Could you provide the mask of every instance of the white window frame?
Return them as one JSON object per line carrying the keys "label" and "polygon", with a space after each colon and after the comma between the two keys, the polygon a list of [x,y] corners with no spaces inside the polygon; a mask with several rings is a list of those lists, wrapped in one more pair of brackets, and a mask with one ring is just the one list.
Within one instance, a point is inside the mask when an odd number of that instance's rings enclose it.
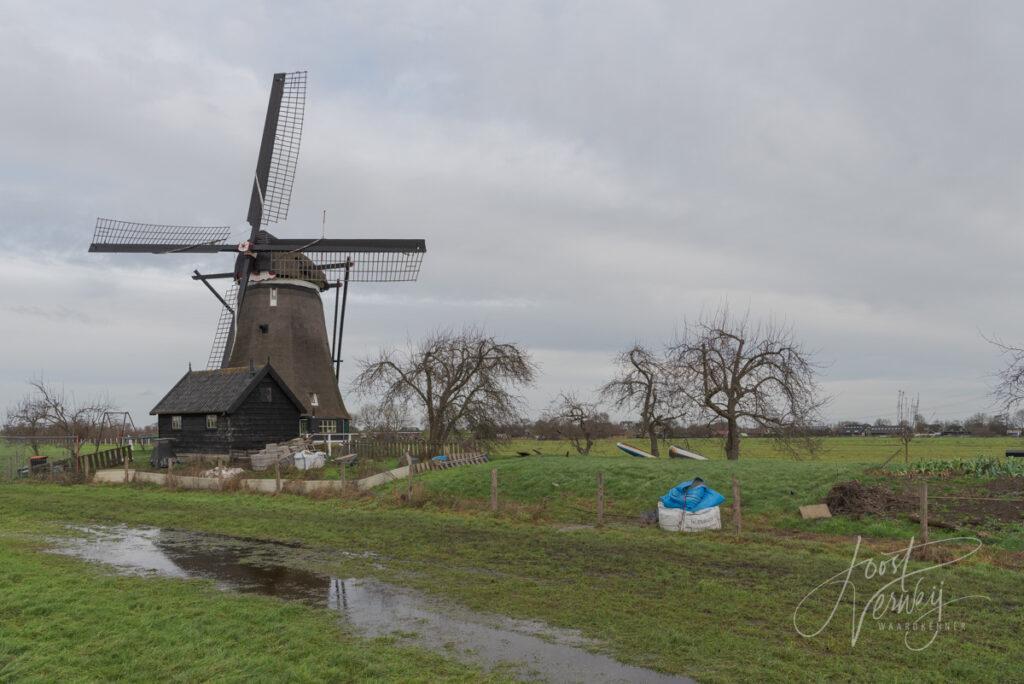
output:
{"label": "white window frame", "polygon": [[310,405],[314,407],[318,407],[319,405],[318,395],[315,393],[311,393],[310,404]]}
{"label": "white window frame", "polygon": [[218,426],[218,414],[206,414],[206,426],[207,430],[216,430]]}
{"label": "white window frame", "polygon": [[271,287],[269,295],[269,307],[276,307],[278,303],[278,297],[277,288]]}
{"label": "white window frame", "polygon": [[333,419],[326,419],[320,421],[320,432],[326,434],[332,434],[337,432],[337,420]]}
{"label": "white window frame", "polygon": [[171,430],[182,430],[182,415],[171,415]]}

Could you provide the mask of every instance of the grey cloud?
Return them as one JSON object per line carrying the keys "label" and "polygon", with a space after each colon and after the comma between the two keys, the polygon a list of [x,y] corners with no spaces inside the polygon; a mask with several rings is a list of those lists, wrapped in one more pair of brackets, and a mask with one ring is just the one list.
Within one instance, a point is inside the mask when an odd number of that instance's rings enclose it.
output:
{"label": "grey cloud", "polygon": [[[149,409],[138,392],[162,393],[189,362],[204,362],[217,312],[214,300],[186,277],[192,268],[226,270],[221,260],[195,257],[103,257],[85,253],[95,217],[242,226],[270,74],[280,69],[310,69],[309,109],[291,219],[277,230],[282,235],[316,234],[324,208],[330,235],[425,237],[429,248],[420,283],[392,288],[369,286],[353,291],[345,367],[380,344],[398,343],[436,327],[478,323],[534,348],[546,361],[542,385],[529,398],[535,410],[560,386],[595,387],[605,377],[614,351],[636,339],[667,340],[682,319],[724,299],[790,320],[822,357],[835,416],[887,412],[898,387],[921,391],[923,408],[956,396],[966,411],[987,406],[986,384],[997,359],[977,331],[1024,340],[1024,322],[1014,315],[1024,204],[1019,66],[1024,60],[1024,11],[1017,3],[947,4],[852,2],[677,3],[671,2],[458,4],[443,2],[156,4],[6,2],[0,10],[0,48],[11,105],[0,110],[0,223],[19,268],[0,273],[6,317],[34,333],[31,340],[5,335],[0,399],[9,400],[33,367],[86,387],[107,387],[135,412]],[[31,312],[51,311],[56,300],[77,318],[75,346],[57,324]]]}

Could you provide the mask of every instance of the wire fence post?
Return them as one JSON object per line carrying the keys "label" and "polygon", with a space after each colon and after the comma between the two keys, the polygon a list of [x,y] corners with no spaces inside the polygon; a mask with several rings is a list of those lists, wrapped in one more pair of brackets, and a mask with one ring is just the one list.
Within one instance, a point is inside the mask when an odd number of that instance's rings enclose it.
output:
{"label": "wire fence post", "polygon": [[928,526],[928,486],[927,479],[922,479],[920,486],[920,513],[921,535],[922,546],[928,544],[929,531]]}
{"label": "wire fence post", "polygon": [[742,532],[742,527],[741,496],[739,482],[734,474],[732,481],[733,505],[733,519],[735,531],[738,536]]}
{"label": "wire fence post", "polygon": [[169,489],[172,485],[172,473],[173,459],[169,454],[167,457],[167,465],[166,484]]}
{"label": "wire fence post", "polygon": [[498,474],[496,468],[491,468],[491,511],[497,514],[498,508]]}
{"label": "wire fence post", "polygon": [[597,526],[600,527],[604,525],[604,509],[605,501],[604,480],[603,471],[598,471],[596,475],[597,485],[596,503],[597,517]]}
{"label": "wire fence post", "polygon": [[[128,466],[129,462],[129,455],[131,452],[131,446],[127,447],[127,452],[122,453],[124,473],[124,482],[126,485],[129,481],[129,470]],[[122,447],[123,449],[126,447]]]}
{"label": "wire fence post", "polygon": [[282,486],[280,468],[280,460],[279,458],[275,460],[275,479],[276,483],[275,488],[275,494],[280,494]]}

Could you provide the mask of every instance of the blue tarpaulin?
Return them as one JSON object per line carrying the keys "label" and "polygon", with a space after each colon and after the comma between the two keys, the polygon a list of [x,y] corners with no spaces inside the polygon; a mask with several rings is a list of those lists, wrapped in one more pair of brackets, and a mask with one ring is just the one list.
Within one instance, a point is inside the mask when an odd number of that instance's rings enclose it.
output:
{"label": "blue tarpaulin", "polygon": [[432,461],[441,461],[441,462],[449,460],[447,455],[439,455],[431,458]]}
{"label": "blue tarpaulin", "polygon": [[671,489],[661,499],[663,506],[669,508],[683,509],[689,512],[695,512],[720,505],[725,500],[723,495],[703,484],[703,480],[699,477],[692,480],[683,482]]}

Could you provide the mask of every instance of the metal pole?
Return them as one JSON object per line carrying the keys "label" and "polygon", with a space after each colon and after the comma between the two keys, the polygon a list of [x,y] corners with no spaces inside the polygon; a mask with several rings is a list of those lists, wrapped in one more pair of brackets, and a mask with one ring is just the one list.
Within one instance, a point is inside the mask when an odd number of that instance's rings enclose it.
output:
{"label": "metal pole", "polygon": [[335,360],[335,371],[336,377],[340,377],[341,350],[343,338],[343,333],[345,316],[347,301],[347,294],[350,272],[350,267],[353,265],[351,260],[346,260],[343,287],[341,310],[337,338],[337,346]]}
{"label": "metal pole", "polygon": [[234,313],[233,309],[221,295],[208,283],[206,278],[201,275],[198,270],[194,270],[194,274],[193,279],[199,279],[230,313]]}
{"label": "metal pole", "polygon": [[[331,354],[332,362],[337,358],[337,334],[338,312],[339,300],[340,280],[336,281],[334,311],[332,327],[332,339]],[[337,364],[335,364],[335,369],[336,379],[338,376],[338,371]]]}

